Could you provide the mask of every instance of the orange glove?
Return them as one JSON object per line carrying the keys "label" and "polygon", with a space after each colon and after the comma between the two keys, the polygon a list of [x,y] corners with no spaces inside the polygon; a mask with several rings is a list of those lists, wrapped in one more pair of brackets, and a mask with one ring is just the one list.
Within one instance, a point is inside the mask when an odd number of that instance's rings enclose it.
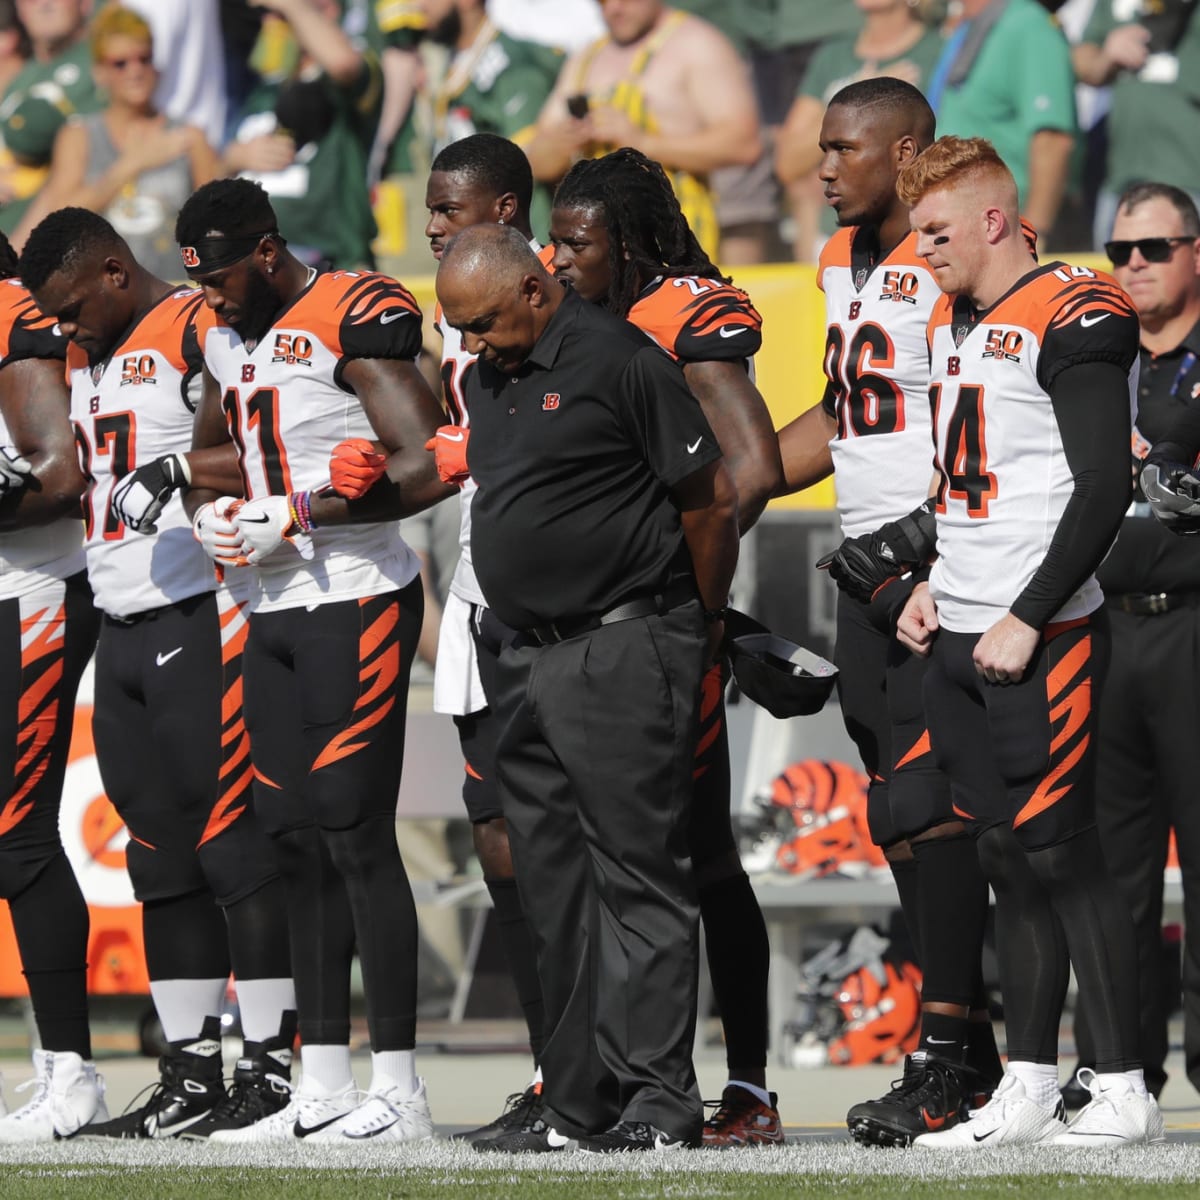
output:
{"label": "orange glove", "polygon": [[388,455],[377,451],[374,443],[364,438],[348,438],[337,444],[331,453],[330,462],[330,478],[333,491],[345,499],[360,499],[386,472]]}
{"label": "orange glove", "polygon": [[434,437],[425,442],[425,449],[433,452],[439,477],[443,482],[460,484],[466,481],[470,475],[467,463],[467,446],[470,432],[468,428],[453,425],[439,427]]}

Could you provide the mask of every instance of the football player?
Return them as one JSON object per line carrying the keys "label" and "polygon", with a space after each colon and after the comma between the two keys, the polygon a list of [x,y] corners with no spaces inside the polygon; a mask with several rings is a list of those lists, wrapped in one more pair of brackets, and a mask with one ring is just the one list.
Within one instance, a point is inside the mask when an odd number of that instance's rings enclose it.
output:
{"label": "football player", "polygon": [[[245,660],[245,712],[253,750],[255,808],[273,839],[288,898],[304,1067],[302,1083],[287,1108],[245,1129],[215,1133],[221,1141],[403,1141],[430,1136],[432,1128],[424,1086],[414,1071],[417,916],[393,829],[403,754],[408,681],[423,610],[418,560],[400,536],[398,520],[449,495],[424,447],[442,420],[441,407],[414,364],[421,347],[421,314],[413,298],[397,281],[372,272],[317,273],[288,252],[266,193],[250,180],[215,181],[196,192],[181,209],[176,230],[185,269],[201,290],[205,307],[197,321],[205,382],[195,421],[194,449],[225,447],[236,460],[240,488],[191,488],[187,495],[196,537],[223,570],[247,573],[251,612]],[[372,1051],[372,1078],[364,1100],[352,1076],[349,1043],[349,972],[355,947],[362,964]],[[359,499],[347,500],[329,490],[333,452],[348,438],[374,443],[376,481]]]}
{"label": "football player", "polygon": [[[693,236],[663,168],[638,151],[628,148],[576,164],[557,188],[551,218],[554,273],[586,299],[630,320],[678,361],[715,434],[737,489],[740,532],[753,526],[780,479],[779,451],[769,412],[753,381],[752,360],[761,343],[761,319],[747,295],[724,278]],[[729,1078],[718,1107],[703,1129],[705,1146],[769,1145],[784,1141],[776,1097],[766,1089],[768,940],[761,912],[740,860],[731,824],[729,751],[723,699],[728,666],[720,662],[708,671],[703,686],[690,827],[691,854],[713,986],[724,1027]]]}
{"label": "football player", "polygon": [[[955,809],[970,822],[996,900],[997,935],[1008,1038],[1007,1071],[989,1102],[968,1122],[917,1137],[917,1147],[960,1149],[1041,1143],[1090,1147],[1162,1141],[1163,1120],[1143,1080],[1139,1042],[1138,958],[1129,906],[1107,869],[1095,824],[1094,778],[1096,719],[1109,653],[1109,625],[1094,571],[1111,545],[1130,499],[1131,398],[1139,349],[1139,320],[1127,296],[1110,277],[1059,261],[1037,266],[1020,226],[1014,177],[986,139],[945,137],[902,168],[896,185],[917,236],[916,250],[945,294],[935,306],[928,328],[935,455],[936,560],[928,578],[916,584],[898,621],[898,637],[914,654],[931,657],[923,691],[934,756],[952,780]],[[1070,968],[1095,1041],[1096,1067],[1084,1080],[1093,1096],[1068,1128],[1062,1124],[1056,1038]]]}
{"label": "football player", "polygon": [[107,1119],[101,1082],[92,1059],[87,1000],[88,909],[59,835],[59,811],[78,683],[95,643],[98,619],[86,581],[78,502],[85,485],[75,452],[63,371],[66,341],[40,312],[19,279],[16,254],[0,234],[0,613],[2,749],[6,795],[0,811],[0,896],[7,900],[40,1041],[33,1055],[37,1085],[30,1101],[0,1120],[0,1142],[45,1141],[72,1134],[91,1121]]}
{"label": "football player", "polygon": [[843,541],[827,565],[839,585],[835,657],[843,719],[870,777],[867,822],[893,873],[906,922],[923,972],[921,1042],[897,1086],[881,1099],[855,1105],[846,1118],[855,1139],[867,1144],[907,1145],[920,1133],[955,1123],[968,1105],[998,1081],[1001,1070],[983,989],[980,956],[989,897],[974,845],[952,806],[948,782],[933,763],[921,694],[925,664],[894,641],[894,622],[931,543],[929,373],[925,324],[940,293],[935,278],[917,252],[905,204],[895,195],[897,172],[933,141],[935,118],[921,92],[899,79],[882,77],[849,85],[832,97],[822,124],[820,175],[841,227],[823,250],[816,279],[824,293],[828,323],[824,364],[828,382],[823,400],[779,432],[787,491],[799,490],[834,472]]}
{"label": "football player", "polygon": [[[20,267],[38,306],[65,334],[72,423],[87,486],[83,521],[89,582],[102,615],[97,653],[93,727],[97,759],[106,791],[130,832],[127,866],[143,912],[143,930],[151,993],[169,1047],[149,1101],[118,1118],[86,1127],[87,1136],[130,1138],[198,1135],[237,1108],[236,1123],[285,1104],[294,1026],[294,996],[287,950],[284,895],[271,850],[251,811],[249,746],[241,716],[240,649],[246,621],[239,604],[225,591],[217,593],[212,565],[192,537],[178,496],[139,535],[111,505],[138,466],[189,472],[176,454],[188,445],[200,362],[194,323],[201,299],[147,273],[106,219],[81,208],[53,212],[31,232]],[[247,1049],[232,1096],[223,1088],[219,1016],[231,968],[236,977]],[[216,464],[217,477],[237,486],[237,476]],[[198,461],[193,466],[197,483],[211,464]]]}

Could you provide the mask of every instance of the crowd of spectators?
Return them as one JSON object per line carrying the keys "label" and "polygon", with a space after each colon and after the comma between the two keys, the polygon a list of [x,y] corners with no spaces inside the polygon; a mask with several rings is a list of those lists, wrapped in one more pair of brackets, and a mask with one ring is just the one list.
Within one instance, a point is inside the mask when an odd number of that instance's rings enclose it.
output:
{"label": "crowd of spectators", "polygon": [[353,266],[408,259],[407,270],[423,265],[424,183],[433,154],[464,135],[487,130],[523,145],[539,182],[533,226],[543,236],[551,189],[574,159],[632,144],[665,164],[701,240],[727,263],[813,258],[832,227],[820,177],[819,120],[829,96],[850,81],[886,73],[921,87],[937,111],[939,132],[991,137],[1015,174],[1025,211],[1050,249],[1099,249],[1110,228],[1117,195],[1139,179],[1170,183],[1200,199],[1200,143],[1192,127],[1200,92],[1200,21],[1190,0],[674,0],[395,0],[0,0],[0,227],[19,245],[40,216],[68,201],[101,211],[147,256],[168,255],[173,215],[192,188],[219,175],[245,174],[266,186],[290,244],[306,262]]}

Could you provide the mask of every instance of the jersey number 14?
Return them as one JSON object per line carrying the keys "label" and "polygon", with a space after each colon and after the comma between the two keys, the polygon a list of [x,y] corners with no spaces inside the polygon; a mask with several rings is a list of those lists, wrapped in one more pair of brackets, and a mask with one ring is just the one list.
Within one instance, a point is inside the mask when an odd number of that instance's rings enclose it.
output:
{"label": "jersey number 14", "polygon": [[[953,411],[949,417],[944,444],[936,446],[935,467],[940,476],[936,497],[937,512],[945,513],[947,496],[965,501],[969,516],[979,518],[987,517],[989,501],[996,495],[996,478],[987,468],[986,429],[984,414],[984,388],[976,385],[959,385]],[[939,430],[939,410],[942,400],[942,383],[935,383],[929,388],[934,430]]]}

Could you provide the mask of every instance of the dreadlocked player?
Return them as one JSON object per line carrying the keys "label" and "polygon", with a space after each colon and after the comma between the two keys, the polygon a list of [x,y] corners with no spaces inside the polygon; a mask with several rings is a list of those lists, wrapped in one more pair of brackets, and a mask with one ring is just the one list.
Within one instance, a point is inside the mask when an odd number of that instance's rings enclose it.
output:
{"label": "dreadlocked player", "polygon": [[[555,274],[585,298],[636,324],[682,365],[686,380],[713,429],[737,489],[740,533],[752,527],[781,476],[779,454],[770,414],[753,381],[750,363],[761,342],[761,319],[745,293],[731,286],[693,236],[663,168],[640,152],[627,148],[574,165],[557,190],[551,221]],[[774,1096],[766,1091],[768,945],[762,916],[739,857],[730,822],[730,767],[723,699],[726,667],[718,663],[705,676],[694,776],[690,845],[713,985],[725,1031],[730,1079],[717,1111],[704,1128],[705,1145],[769,1144],[784,1140]]]}

